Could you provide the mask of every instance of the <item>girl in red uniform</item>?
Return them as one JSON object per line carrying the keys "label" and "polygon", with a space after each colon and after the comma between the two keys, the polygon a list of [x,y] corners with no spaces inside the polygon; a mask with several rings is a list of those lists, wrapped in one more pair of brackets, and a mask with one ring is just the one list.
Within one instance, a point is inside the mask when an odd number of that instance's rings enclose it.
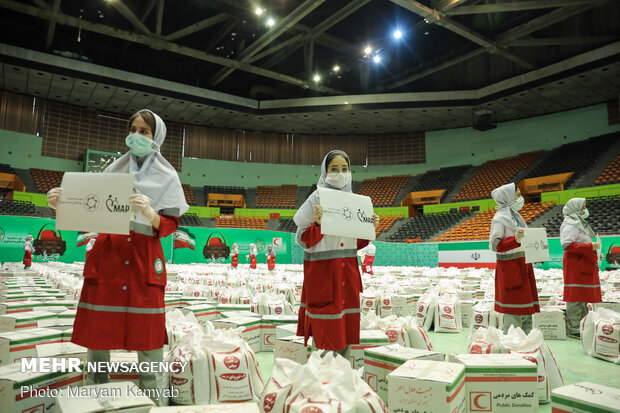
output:
{"label": "girl in red uniform", "polygon": [[256,260],[257,252],[257,248],[255,244],[251,242],[250,247],[250,252],[249,256],[250,264],[249,268],[252,269],[256,269],[257,267],[257,258]]}
{"label": "girl in red uniform", "polygon": [[[109,350],[115,349],[136,350],[140,362],[163,362],[163,346],[166,342],[164,291],[166,284],[166,271],[160,238],[173,234],[178,227],[179,217],[188,210],[177,172],[161,154],[159,149],[165,139],[166,127],[161,118],[149,110],[140,110],[129,119],[129,136],[125,139],[130,150],[107,168],[104,172],[113,173],[124,172],[133,174],[136,193],[125,200],[133,207],[134,215],[130,222],[130,235],[100,234],[84,266],[84,283],[78,307],[71,341],[88,348],[88,360],[96,362],[110,360]],[[163,374],[141,373],[139,386],[144,389],[159,389],[169,387],[163,380]],[[62,193],[59,187],[48,192],[48,204],[54,209]],[[87,378],[90,383],[103,383],[109,381],[107,372],[99,372]]]}
{"label": "girl in red uniform", "polygon": [[274,271],[275,267],[276,259],[276,255],[271,245],[268,245],[268,250],[265,256],[267,260],[267,266],[269,271]]}
{"label": "girl in red uniform", "polygon": [[491,223],[490,240],[490,248],[496,252],[497,262],[495,277],[495,311],[504,314],[503,331],[507,332],[510,326],[521,327],[527,335],[532,329],[532,315],[540,310],[537,289],[532,264],[525,264],[525,255],[520,244],[523,238],[524,230],[527,226],[524,220],[518,212],[522,208],[524,201],[514,183],[509,183],[492,191],[491,196],[498,204],[497,211]]}
{"label": "girl in red uniform", "polygon": [[32,244],[33,236],[28,234],[25,238],[24,249],[24,255],[23,259],[24,269],[28,269],[31,267],[32,263],[32,259],[33,253],[35,250]]}
{"label": "girl in red uniform", "polygon": [[238,247],[236,243],[232,243],[231,258],[231,268],[236,270],[238,267],[239,252]]}
{"label": "girl in red uniform", "polygon": [[[318,191],[316,189],[293,217],[297,227],[296,241],[304,250],[304,278],[298,322],[297,335],[304,336],[307,342],[308,337],[312,336],[316,347],[320,349],[336,351],[344,355],[349,345],[359,343],[360,323],[359,295],[362,291],[362,284],[357,262],[357,250],[367,245],[369,241],[321,234],[321,224],[322,212]],[[342,191],[351,192],[351,183],[350,162],[346,153],[336,150],[327,154],[321,166],[321,176],[316,186]],[[378,224],[378,216],[372,215],[375,228]]]}
{"label": "girl in red uniform", "polygon": [[562,247],[565,251],[563,259],[564,293],[563,299],[568,304],[566,309],[568,336],[579,339],[580,320],[588,314],[587,303],[597,303],[602,301],[601,291],[598,272],[597,253],[601,246],[596,242],[591,242],[595,234],[591,227],[585,220],[588,216],[585,198],[573,198],[567,202],[563,209],[564,220],[560,228],[560,238]]}
{"label": "girl in red uniform", "polygon": [[371,242],[357,253],[363,255],[363,259],[361,267],[362,269],[362,273],[366,273],[372,275],[374,275],[372,268],[372,265],[374,261],[376,252],[376,246]]}

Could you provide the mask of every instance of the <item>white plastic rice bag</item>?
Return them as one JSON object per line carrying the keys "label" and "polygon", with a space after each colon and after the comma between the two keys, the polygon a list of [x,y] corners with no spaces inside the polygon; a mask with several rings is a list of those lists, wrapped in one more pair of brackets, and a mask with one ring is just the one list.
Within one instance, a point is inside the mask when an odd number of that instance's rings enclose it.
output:
{"label": "white plastic rice bag", "polygon": [[468,347],[468,354],[484,354],[507,353],[508,351],[502,346],[501,341],[502,331],[492,326],[487,327],[481,327],[473,332],[470,336],[470,341]]}
{"label": "white plastic rice bag", "polygon": [[473,335],[478,328],[482,327],[487,328],[491,326],[495,328],[495,320],[492,302],[479,302],[473,306],[472,311],[469,327],[469,332],[470,340]]}
{"label": "white plastic rice bag", "polygon": [[380,297],[378,303],[379,317],[386,317],[394,314],[394,311],[392,299],[392,293],[383,293]]}
{"label": "white plastic rice bag", "polygon": [[362,315],[367,314],[371,310],[376,311],[378,296],[374,293],[369,291],[365,291],[367,292],[360,293],[360,306]]}
{"label": "white plastic rice bag", "polygon": [[620,364],[620,314],[611,310],[603,308],[599,308],[598,310],[591,312],[581,320],[580,329],[580,337],[583,349],[588,355],[608,361],[616,364]]}
{"label": "white plastic rice bag", "polygon": [[458,333],[462,331],[462,324],[459,301],[457,296],[453,294],[444,294],[437,298],[434,317],[434,332],[441,332]]}
{"label": "white plastic rice bag", "polygon": [[171,348],[175,346],[183,336],[195,330],[202,331],[200,324],[192,312],[185,314],[179,309],[174,310],[166,313],[166,328],[168,335],[168,343]]}
{"label": "white plastic rice bag", "polygon": [[181,371],[180,369],[170,373],[170,383],[176,391],[171,398],[174,403],[182,405],[205,405],[210,403],[210,384],[209,365],[207,353],[201,347],[200,342],[203,335],[201,331],[194,330],[181,338],[179,342],[172,348],[167,358],[167,362],[186,362],[185,368]]}
{"label": "white plastic rice bag", "polygon": [[433,347],[430,338],[426,332],[422,327],[417,324],[416,318],[409,316],[409,317],[400,318],[406,321],[404,325],[408,334],[409,338],[410,347],[425,350],[433,351]]}
{"label": "white plastic rice bag", "polygon": [[297,381],[302,367],[301,365],[291,360],[280,358],[276,358],[271,377],[267,383],[260,399],[259,406],[261,411],[267,413],[274,412],[283,412],[285,406],[286,400],[292,392],[293,386]]}
{"label": "white plastic rice bag", "polygon": [[500,337],[501,344],[512,353],[520,354],[524,358],[537,364],[538,372],[538,379],[539,401],[545,403],[550,401],[551,393],[555,388],[564,386],[563,379],[556,361],[551,351],[548,346],[544,341],[542,332],[534,328],[527,336],[520,327],[511,326],[506,334]]}
{"label": "white plastic rice bag", "polygon": [[435,304],[437,297],[435,290],[430,289],[421,296],[417,303],[417,307],[416,316],[418,325],[424,328],[424,330],[428,331],[432,325],[434,314]]}

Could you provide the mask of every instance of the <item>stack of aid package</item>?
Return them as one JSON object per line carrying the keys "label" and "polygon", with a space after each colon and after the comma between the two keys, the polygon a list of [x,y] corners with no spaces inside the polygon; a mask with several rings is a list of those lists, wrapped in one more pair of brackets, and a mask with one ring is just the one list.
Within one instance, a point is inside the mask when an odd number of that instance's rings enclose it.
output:
{"label": "stack of aid package", "polygon": [[383,318],[377,317],[374,311],[370,310],[367,314],[361,317],[360,330],[382,330],[387,336],[390,344],[399,344],[405,347],[409,347],[432,351],[433,347],[430,338],[424,329],[417,324],[416,318],[412,316],[402,317],[397,317],[393,315]]}
{"label": "stack of aid package", "polygon": [[604,308],[599,308],[595,311],[591,312],[581,320],[580,329],[580,337],[583,349],[587,355],[602,359],[616,364],[620,364],[620,313]]}
{"label": "stack of aid package", "polygon": [[436,298],[434,316],[434,332],[459,333],[463,330],[462,329],[461,306],[457,294],[453,293],[444,293]]}
{"label": "stack of aid package", "polygon": [[268,293],[256,294],[252,299],[251,304],[251,311],[261,315],[288,315],[295,314],[298,312],[295,308],[287,299],[284,294]]}
{"label": "stack of aid package", "polygon": [[170,373],[170,385],[179,392],[171,398],[172,402],[179,405],[200,405],[226,403],[237,403],[253,401],[257,401],[263,391],[264,384],[255,354],[249,345],[241,336],[241,329],[212,329],[207,336],[199,327],[193,328],[179,339],[171,350],[167,358],[168,362],[187,362],[185,369]]}
{"label": "stack of aid package", "polygon": [[486,328],[480,327],[470,340],[468,348],[470,354],[476,354],[509,353],[518,354],[537,365],[538,375],[538,390],[539,402],[544,403],[550,402],[551,391],[564,385],[558,364],[550,349],[543,339],[543,333],[534,328],[527,336],[519,327],[511,326],[505,335],[499,330],[492,327]]}
{"label": "stack of aid package", "polygon": [[266,413],[305,412],[340,413],[354,413],[387,412],[387,407],[375,392],[360,378],[360,372],[351,368],[350,363],[339,355],[334,356],[334,352],[327,352],[322,358],[319,351],[311,353],[307,363],[303,366],[293,361],[285,359],[276,359],[270,380],[267,383],[259,402],[260,411]]}

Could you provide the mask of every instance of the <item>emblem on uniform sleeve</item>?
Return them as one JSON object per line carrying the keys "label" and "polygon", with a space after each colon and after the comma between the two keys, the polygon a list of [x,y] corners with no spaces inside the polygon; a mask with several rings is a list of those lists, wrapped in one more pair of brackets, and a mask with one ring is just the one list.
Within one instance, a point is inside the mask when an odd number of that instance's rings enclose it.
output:
{"label": "emblem on uniform sleeve", "polygon": [[157,273],[160,274],[163,272],[164,266],[163,261],[159,258],[157,258],[154,262],[154,268]]}

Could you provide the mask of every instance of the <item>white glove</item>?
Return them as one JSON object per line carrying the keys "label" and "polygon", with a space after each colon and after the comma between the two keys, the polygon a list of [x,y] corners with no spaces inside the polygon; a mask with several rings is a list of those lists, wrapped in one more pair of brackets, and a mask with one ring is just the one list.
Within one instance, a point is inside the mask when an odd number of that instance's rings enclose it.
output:
{"label": "white glove", "polygon": [[150,206],[150,202],[149,198],[145,195],[139,194],[134,194],[129,197],[129,203],[140,211],[145,218],[150,222],[155,218],[156,214],[155,210]]}
{"label": "white glove", "polygon": [[48,206],[53,209],[55,210],[56,208],[62,193],[62,188],[58,187],[54,188],[53,188],[47,192],[47,198]]}

